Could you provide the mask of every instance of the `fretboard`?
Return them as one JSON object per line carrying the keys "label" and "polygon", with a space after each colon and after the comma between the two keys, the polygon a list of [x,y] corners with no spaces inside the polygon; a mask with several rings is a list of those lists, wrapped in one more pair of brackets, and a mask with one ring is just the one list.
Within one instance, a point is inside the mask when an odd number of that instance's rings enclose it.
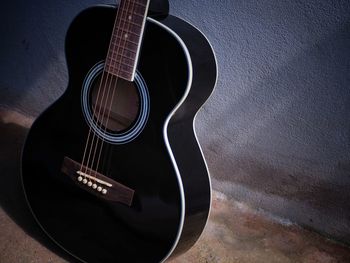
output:
{"label": "fretboard", "polygon": [[150,0],[121,0],[120,3],[115,22],[110,43],[105,66],[105,71],[118,77],[131,81],[134,79],[140,48],[147,13]]}

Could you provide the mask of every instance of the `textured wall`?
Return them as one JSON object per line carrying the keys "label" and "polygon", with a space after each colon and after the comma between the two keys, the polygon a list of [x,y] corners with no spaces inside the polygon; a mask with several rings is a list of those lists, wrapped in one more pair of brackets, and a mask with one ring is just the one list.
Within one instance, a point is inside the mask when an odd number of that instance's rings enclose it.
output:
{"label": "textured wall", "polygon": [[205,106],[198,118],[197,127],[200,140],[204,148],[214,180],[214,187],[250,204],[297,222],[350,241],[350,36],[350,1],[261,1],[243,0],[239,1],[171,1],[174,13],[192,22],[205,32],[212,43],[217,54],[220,75],[216,91]]}
{"label": "textured wall", "polygon": [[[190,21],[204,32],[212,43],[218,59],[219,73],[218,85],[213,95],[198,116],[196,125],[199,137],[212,174],[214,188],[254,206],[346,241],[350,241],[350,135],[350,1],[320,1],[226,0],[220,1],[198,0],[170,0],[171,13]],[[73,1],[34,1],[14,0],[1,7],[0,32],[2,36],[0,54],[0,104],[15,107],[35,117],[65,89],[67,78],[64,51],[64,37],[69,23],[80,10],[95,3],[108,2],[87,0]]]}

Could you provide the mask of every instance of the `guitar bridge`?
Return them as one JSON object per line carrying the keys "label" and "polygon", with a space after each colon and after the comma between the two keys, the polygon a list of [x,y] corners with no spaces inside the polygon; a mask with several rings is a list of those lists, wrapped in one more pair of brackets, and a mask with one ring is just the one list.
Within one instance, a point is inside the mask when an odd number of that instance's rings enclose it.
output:
{"label": "guitar bridge", "polygon": [[126,205],[131,206],[134,194],[134,190],[107,177],[102,174],[87,167],[83,166],[79,163],[65,156],[61,169],[62,172],[70,177],[76,185],[85,190],[98,197],[109,201],[118,202],[122,203]]}

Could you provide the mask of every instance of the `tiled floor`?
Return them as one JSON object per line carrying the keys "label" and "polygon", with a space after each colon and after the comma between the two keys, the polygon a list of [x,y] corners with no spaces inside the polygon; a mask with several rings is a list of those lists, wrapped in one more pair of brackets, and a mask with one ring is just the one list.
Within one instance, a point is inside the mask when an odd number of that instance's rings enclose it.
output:
{"label": "tiled floor", "polygon": [[[197,244],[187,253],[168,262],[177,263],[195,262],[206,263],[216,262],[225,263],[272,263],[276,262],[325,263],[342,263],[350,262],[350,249],[327,239],[315,233],[303,229],[284,220],[279,220],[264,213],[255,211],[243,204],[227,198],[224,194],[214,191],[212,209],[210,219],[204,232]],[[31,217],[25,205],[19,181],[19,162],[21,146],[27,130],[32,120],[17,112],[0,109],[0,215],[0,263],[22,263],[71,262],[70,258],[61,253],[40,231]]]}

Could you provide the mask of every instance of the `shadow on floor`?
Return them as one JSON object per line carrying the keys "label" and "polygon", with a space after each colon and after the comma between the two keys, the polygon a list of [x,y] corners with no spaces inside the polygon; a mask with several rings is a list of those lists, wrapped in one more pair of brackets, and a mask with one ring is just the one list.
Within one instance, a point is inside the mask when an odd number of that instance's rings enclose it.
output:
{"label": "shadow on floor", "polygon": [[34,219],[26,203],[21,183],[20,170],[21,151],[28,129],[17,124],[11,123],[3,123],[0,118],[0,188],[0,205],[4,211],[8,214],[14,222],[22,228],[25,232],[38,241],[47,248],[66,260],[70,262],[77,262],[77,261],[57,247],[42,231]]}

